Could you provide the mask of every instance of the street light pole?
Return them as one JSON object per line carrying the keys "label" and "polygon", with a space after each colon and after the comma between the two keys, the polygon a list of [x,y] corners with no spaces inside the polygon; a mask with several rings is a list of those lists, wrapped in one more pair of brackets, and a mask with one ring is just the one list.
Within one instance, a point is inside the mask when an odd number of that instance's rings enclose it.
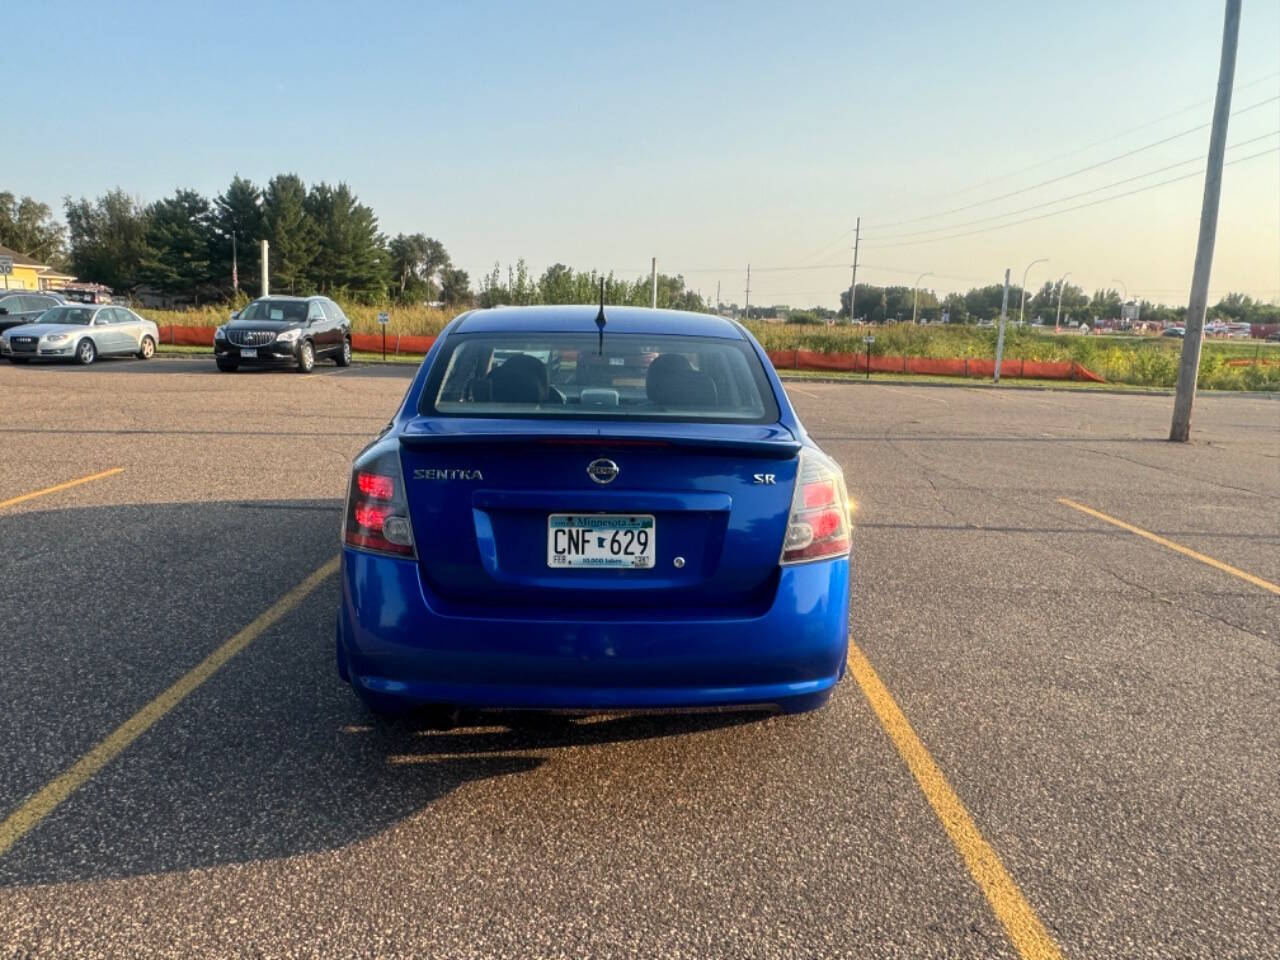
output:
{"label": "street light pole", "polygon": [[1060,280],[1059,285],[1057,309],[1055,320],[1055,333],[1060,332],[1060,324],[1062,300],[1065,287],[1065,281],[1071,275],[1068,271]]}
{"label": "street light pole", "polygon": [[912,324],[915,325],[917,321],[918,311],[918,303],[919,283],[926,277],[933,276],[932,272],[927,272],[921,274],[917,279],[915,283],[915,291],[913,301],[913,309]]}
{"label": "street light pole", "polygon": [[1122,289],[1122,297],[1121,312],[1118,323],[1123,329],[1125,310],[1128,301],[1127,286],[1124,281],[1118,278],[1112,278],[1111,282],[1119,284]]}
{"label": "street light pole", "polygon": [[1037,264],[1050,262],[1048,258],[1042,258],[1033,261],[1025,268],[1022,280],[1022,288],[1019,316],[1019,326],[1023,326],[1026,295],[1026,281],[1030,269]]}

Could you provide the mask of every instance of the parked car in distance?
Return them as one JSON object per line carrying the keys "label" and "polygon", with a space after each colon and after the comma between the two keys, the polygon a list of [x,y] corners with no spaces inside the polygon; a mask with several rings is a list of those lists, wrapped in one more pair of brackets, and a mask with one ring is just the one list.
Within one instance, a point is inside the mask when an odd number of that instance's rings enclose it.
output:
{"label": "parked car in distance", "polygon": [[254,301],[237,313],[231,314],[230,322],[215,331],[214,354],[218,370],[231,373],[243,365],[291,365],[304,374],[310,372],[319,358],[328,358],[344,368],[351,363],[351,323],[337,304],[327,297],[268,296]]}
{"label": "parked car in distance", "polygon": [[1179,326],[1166,327],[1161,336],[1168,337],[1184,338],[1186,332],[1184,327]]}
{"label": "parked car in distance", "polygon": [[0,332],[21,325],[34,322],[44,311],[67,302],[63,296],[55,292],[33,291],[0,291]]}
{"label": "parked car in distance", "polygon": [[82,365],[92,364],[98,357],[131,355],[145,360],[154,355],[159,336],[156,324],[139,316],[128,308],[103,305],[64,304],[51,308],[40,315],[38,322],[15,327],[0,333],[0,354],[16,364],[33,360],[73,360]]}
{"label": "parked car in distance", "polygon": [[427,355],[392,422],[353,461],[343,524],[341,598],[336,633],[337,670],[374,714],[425,706],[448,718],[460,707],[592,710],[667,709],[752,705],[795,712],[817,708],[828,698],[846,668],[850,575],[850,507],[841,469],[806,433],[764,351],[741,323],[712,315],[622,307],[605,308],[604,327],[597,329],[597,306],[544,306],[472,311],[450,322]]}
{"label": "parked car in distance", "polygon": [[1225,325],[1225,335],[1230,339],[1250,339],[1252,336],[1252,324],[1243,322],[1232,322]]}
{"label": "parked car in distance", "polygon": [[1275,331],[1267,336],[1266,340],[1269,342],[1280,342],[1280,331]]}

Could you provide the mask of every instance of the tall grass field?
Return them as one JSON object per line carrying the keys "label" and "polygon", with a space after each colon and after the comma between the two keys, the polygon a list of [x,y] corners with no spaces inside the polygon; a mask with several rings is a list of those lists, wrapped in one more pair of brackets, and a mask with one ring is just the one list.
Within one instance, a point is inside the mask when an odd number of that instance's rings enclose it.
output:
{"label": "tall grass field", "polygon": [[[888,325],[874,328],[753,322],[746,324],[766,350],[803,349],[826,353],[860,353],[867,350],[862,338],[869,333],[875,336],[872,355],[944,358],[994,358],[997,337],[996,330],[962,325],[938,326]],[[1075,361],[1112,382],[1153,387],[1175,386],[1182,340],[1150,336],[1054,335],[1011,326],[1006,333],[1004,355],[1009,358],[1042,361]],[[1205,340],[1198,382],[1201,389],[1265,391],[1280,391],[1280,345],[1249,341]],[[436,335],[458,312],[421,306],[387,307],[352,305],[343,308],[353,323],[354,332],[378,333],[377,313],[385,309],[390,315],[388,334]],[[229,310],[221,306],[186,310],[139,310],[159,325],[214,326],[227,322]],[[1259,361],[1242,366],[1228,363],[1233,360]]]}

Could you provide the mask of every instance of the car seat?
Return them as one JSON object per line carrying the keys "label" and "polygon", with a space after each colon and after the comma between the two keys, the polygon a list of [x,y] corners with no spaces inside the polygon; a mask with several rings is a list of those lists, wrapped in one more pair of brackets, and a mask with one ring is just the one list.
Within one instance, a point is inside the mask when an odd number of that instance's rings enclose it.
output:
{"label": "car seat", "polygon": [[717,405],[718,395],[715,383],[709,375],[693,368],[686,357],[680,354],[662,354],[653,360],[646,373],[646,395],[651,403],[664,407],[711,407]]}

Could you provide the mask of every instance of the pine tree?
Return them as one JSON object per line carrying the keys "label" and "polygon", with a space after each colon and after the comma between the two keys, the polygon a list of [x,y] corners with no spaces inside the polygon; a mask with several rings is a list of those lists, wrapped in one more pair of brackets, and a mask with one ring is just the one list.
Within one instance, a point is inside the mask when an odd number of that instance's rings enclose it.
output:
{"label": "pine tree", "polygon": [[356,299],[375,300],[385,295],[389,259],[384,238],[378,231],[378,220],[370,208],[360,203],[345,182],[334,187],[320,182],[307,194],[306,209],[319,228],[320,248],[310,270],[310,278],[315,287],[329,293],[343,292]]}
{"label": "pine tree", "polygon": [[239,288],[257,292],[251,278],[253,269],[246,271],[245,265],[258,263],[257,245],[262,236],[261,191],[250,181],[236,174],[225,193],[214,199],[210,221],[211,232],[210,283],[214,289],[232,292],[233,234],[235,238],[234,247],[239,266]]}
{"label": "pine tree", "polygon": [[321,246],[321,231],[306,208],[307,194],[302,180],[296,174],[281,174],[271,179],[264,193],[263,214],[263,232],[270,245],[271,288],[278,290],[287,290],[291,293],[305,293],[311,291],[311,272]]}
{"label": "pine tree", "polygon": [[210,204],[204,196],[192,190],[178,189],[173,196],[153,203],[147,210],[146,255],[139,269],[139,279],[164,293],[198,300],[201,293],[205,292],[210,280],[211,235],[210,226]]}

